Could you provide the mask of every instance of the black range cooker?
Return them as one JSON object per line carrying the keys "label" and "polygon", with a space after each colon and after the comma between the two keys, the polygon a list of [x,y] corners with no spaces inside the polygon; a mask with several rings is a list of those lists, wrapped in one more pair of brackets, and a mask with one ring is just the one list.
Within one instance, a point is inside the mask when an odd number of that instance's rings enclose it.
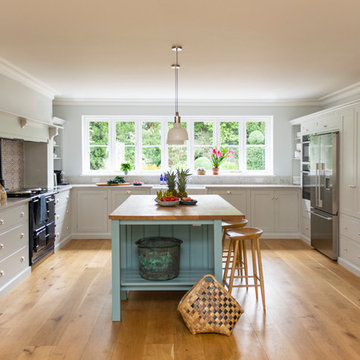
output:
{"label": "black range cooker", "polygon": [[55,236],[55,191],[39,188],[35,188],[33,189],[22,189],[14,191],[10,191],[7,193],[8,197],[30,197],[29,206],[29,253],[30,265],[32,265],[41,259],[46,255],[54,252]]}

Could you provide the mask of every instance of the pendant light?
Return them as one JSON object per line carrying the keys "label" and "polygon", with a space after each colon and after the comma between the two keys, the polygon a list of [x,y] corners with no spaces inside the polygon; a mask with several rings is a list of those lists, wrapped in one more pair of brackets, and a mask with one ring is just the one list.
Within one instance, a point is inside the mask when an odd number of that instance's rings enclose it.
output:
{"label": "pendant light", "polygon": [[173,128],[169,129],[168,134],[167,140],[167,144],[172,145],[183,145],[185,140],[188,140],[188,136],[186,128],[182,128],[181,123],[181,119],[179,115],[178,108],[178,71],[180,67],[178,60],[178,52],[182,51],[182,47],[177,45],[172,47],[172,51],[176,52],[176,63],[171,66],[175,71],[175,112],[174,123]]}

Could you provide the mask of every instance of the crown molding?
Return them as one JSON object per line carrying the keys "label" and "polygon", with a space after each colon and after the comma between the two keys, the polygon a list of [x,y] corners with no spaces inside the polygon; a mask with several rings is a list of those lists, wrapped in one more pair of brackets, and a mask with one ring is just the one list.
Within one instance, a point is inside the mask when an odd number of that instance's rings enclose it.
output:
{"label": "crown molding", "polygon": [[351,85],[328,94],[324,96],[319,98],[319,100],[324,106],[339,101],[346,99],[346,98],[358,96],[360,99],[360,82],[358,82]]}
{"label": "crown molding", "polygon": [[[256,99],[252,100],[231,99],[227,100],[219,99],[186,99],[178,101],[180,106],[204,106],[209,107],[213,106],[240,107],[249,106],[247,107],[258,106],[268,107],[271,106],[275,107],[278,106],[320,106],[322,105],[320,101],[315,99],[294,99],[272,100],[260,100]],[[68,98],[56,97],[54,100],[54,105],[62,105],[91,106],[107,106],[111,105],[118,106],[174,106],[174,99],[132,99],[88,98]]]}
{"label": "crown molding", "polygon": [[48,86],[44,83],[18,67],[6,60],[0,57],[0,73],[26,86],[47,97],[53,100],[57,91]]}

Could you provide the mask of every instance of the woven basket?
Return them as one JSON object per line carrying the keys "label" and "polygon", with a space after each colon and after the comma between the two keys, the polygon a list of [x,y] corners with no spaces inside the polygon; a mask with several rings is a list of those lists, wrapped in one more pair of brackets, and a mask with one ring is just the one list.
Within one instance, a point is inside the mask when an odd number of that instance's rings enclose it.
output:
{"label": "woven basket", "polygon": [[182,316],[186,325],[192,334],[203,333],[218,333],[230,336],[235,325],[244,311],[238,303],[212,275],[206,275],[196,283],[182,298],[178,306],[178,310]]}

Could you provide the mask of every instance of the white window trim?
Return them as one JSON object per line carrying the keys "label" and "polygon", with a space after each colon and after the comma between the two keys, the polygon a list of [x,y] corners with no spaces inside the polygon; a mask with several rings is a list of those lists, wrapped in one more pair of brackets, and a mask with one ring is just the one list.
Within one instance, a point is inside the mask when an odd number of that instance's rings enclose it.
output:
{"label": "white window trim", "polygon": [[[120,170],[90,170],[90,164],[89,123],[98,121],[109,122],[109,138],[110,160],[111,164],[115,163],[115,152],[110,150],[115,148],[116,134],[116,129],[115,125],[117,121],[135,123],[135,169],[134,174],[159,174],[167,170],[168,158],[168,154],[166,141],[167,135],[167,123],[172,121],[171,116],[144,116],[102,115],[82,115],[82,175],[108,175],[120,173]],[[221,172],[226,174],[261,175],[273,175],[273,116],[252,116],[182,116],[182,120],[186,122],[189,139],[187,145],[188,164],[190,169],[195,170],[194,167],[194,122],[213,122],[213,147],[220,147],[220,122],[239,122],[239,166],[240,170],[222,170]],[[265,166],[266,170],[244,170],[246,167],[246,122],[261,122],[265,122]],[[142,170],[142,122],[161,122],[161,170]]]}

